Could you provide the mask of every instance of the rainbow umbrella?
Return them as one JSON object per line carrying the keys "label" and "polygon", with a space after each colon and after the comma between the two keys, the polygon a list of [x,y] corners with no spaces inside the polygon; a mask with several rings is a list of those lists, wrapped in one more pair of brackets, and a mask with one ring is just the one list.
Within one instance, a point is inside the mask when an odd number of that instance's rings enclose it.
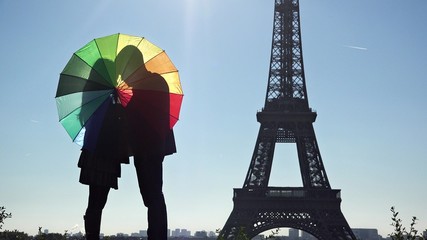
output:
{"label": "rainbow umbrella", "polygon": [[[61,73],[55,99],[57,105],[59,120],[73,141],[81,146],[94,146],[98,138],[97,134],[108,117],[112,108],[122,108],[127,115],[138,118],[138,123],[151,124],[153,128],[165,134],[165,129],[161,129],[165,123],[169,132],[178,120],[183,96],[178,71],[165,52],[145,38],[117,33],[109,36],[94,39],[73,54],[71,58]],[[93,136],[87,137],[89,131]]]}

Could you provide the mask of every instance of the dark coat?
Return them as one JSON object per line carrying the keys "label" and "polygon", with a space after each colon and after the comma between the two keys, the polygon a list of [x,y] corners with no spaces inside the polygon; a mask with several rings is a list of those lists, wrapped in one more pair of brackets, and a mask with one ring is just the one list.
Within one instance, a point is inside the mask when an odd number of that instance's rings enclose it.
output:
{"label": "dark coat", "polygon": [[[141,118],[132,111],[127,111],[119,104],[115,104],[111,101],[107,101],[104,109],[101,107],[98,111],[105,111],[102,124],[103,125],[99,125],[99,121],[88,122],[86,126],[85,142],[88,142],[83,147],[77,166],[81,168],[79,181],[83,184],[90,185],[100,185],[118,189],[118,179],[121,175],[121,164],[129,164],[129,157],[148,152],[163,156],[172,154],[176,152],[176,146],[173,131],[162,120],[159,115],[153,114],[153,116],[160,119],[154,126],[145,118]],[[129,109],[132,110],[132,105],[128,105]]]}

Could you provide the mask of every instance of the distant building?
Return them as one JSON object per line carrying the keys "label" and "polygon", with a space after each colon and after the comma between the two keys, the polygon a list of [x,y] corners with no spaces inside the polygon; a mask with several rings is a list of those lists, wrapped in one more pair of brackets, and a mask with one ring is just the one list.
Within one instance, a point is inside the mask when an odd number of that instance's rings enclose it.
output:
{"label": "distant building", "polygon": [[123,233],[117,233],[116,236],[119,237],[127,237],[130,235]]}
{"label": "distant building", "polygon": [[215,232],[211,231],[209,231],[208,236],[208,237],[212,238],[217,236]]}
{"label": "distant building", "polygon": [[355,235],[357,239],[364,240],[378,240],[382,239],[379,235],[377,229],[373,229],[357,228],[352,229],[352,230]]}
{"label": "distant building", "polygon": [[[139,232],[137,233],[133,233],[132,232],[131,237],[139,237],[144,238],[148,237],[147,232],[147,230],[139,230]],[[167,237],[171,236],[170,235],[170,229],[167,229]]]}
{"label": "distant building", "polygon": [[147,237],[148,235],[147,236],[147,231],[145,230],[141,230],[139,231],[140,237]]}
{"label": "distant building", "polygon": [[191,231],[189,231],[186,229],[181,229],[182,238],[183,237],[190,237],[191,235]]}
{"label": "distant building", "polygon": [[190,237],[191,235],[191,231],[189,231],[186,229],[176,229],[172,231],[172,235],[170,236],[175,237]]}
{"label": "distant building", "polygon": [[203,238],[207,238],[208,235],[206,231],[202,230],[203,231],[196,231],[194,235],[194,237]]}

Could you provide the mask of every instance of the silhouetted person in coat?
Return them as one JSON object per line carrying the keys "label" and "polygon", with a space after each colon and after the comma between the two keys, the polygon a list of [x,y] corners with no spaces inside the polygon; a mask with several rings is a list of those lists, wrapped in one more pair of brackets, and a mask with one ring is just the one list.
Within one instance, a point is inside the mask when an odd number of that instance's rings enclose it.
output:
{"label": "silhouetted person in coat", "polygon": [[[133,156],[140,190],[144,204],[148,210],[148,240],[167,240],[167,213],[165,201],[162,190],[163,180],[163,160],[165,156],[176,152],[174,137],[169,125],[169,93],[167,83],[160,75],[147,71],[144,66],[142,53],[135,47],[128,46],[123,49],[116,58],[116,62],[123,62],[121,58],[125,58],[130,61],[126,66],[137,73],[125,84],[133,89],[121,96],[115,89],[98,111],[94,118],[87,121],[85,139],[78,165],[81,169],[80,182],[89,185],[89,193],[88,206],[84,215],[86,235],[86,239],[99,239],[102,211],[106,204],[110,188],[118,189],[117,180],[120,176],[120,164],[129,162],[129,156]],[[148,90],[138,90],[146,88],[140,85],[148,86]],[[103,121],[96,121],[97,117],[101,119],[104,115]]]}

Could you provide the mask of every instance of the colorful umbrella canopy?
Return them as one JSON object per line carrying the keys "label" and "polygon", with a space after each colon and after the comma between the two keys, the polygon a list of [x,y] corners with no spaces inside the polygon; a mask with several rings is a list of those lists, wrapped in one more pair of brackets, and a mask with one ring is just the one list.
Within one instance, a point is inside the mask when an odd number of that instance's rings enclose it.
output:
{"label": "colorful umbrella canopy", "polygon": [[[77,51],[73,55],[61,73],[55,99],[57,104],[58,113],[60,122],[74,142],[82,146],[86,145],[88,128],[100,128],[108,111],[111,106],[120,106],[132,116],[136,116],[147,124],[152,124],[154,128],[159,128],[159,122],[167,122],[168,128],[172,129],[178,120],[183,96],[178,71],[165,52],[145,38],[117,33],[109,36],[94,39]],[[96,141],[96,137],[91,137],[92,141]]]}

